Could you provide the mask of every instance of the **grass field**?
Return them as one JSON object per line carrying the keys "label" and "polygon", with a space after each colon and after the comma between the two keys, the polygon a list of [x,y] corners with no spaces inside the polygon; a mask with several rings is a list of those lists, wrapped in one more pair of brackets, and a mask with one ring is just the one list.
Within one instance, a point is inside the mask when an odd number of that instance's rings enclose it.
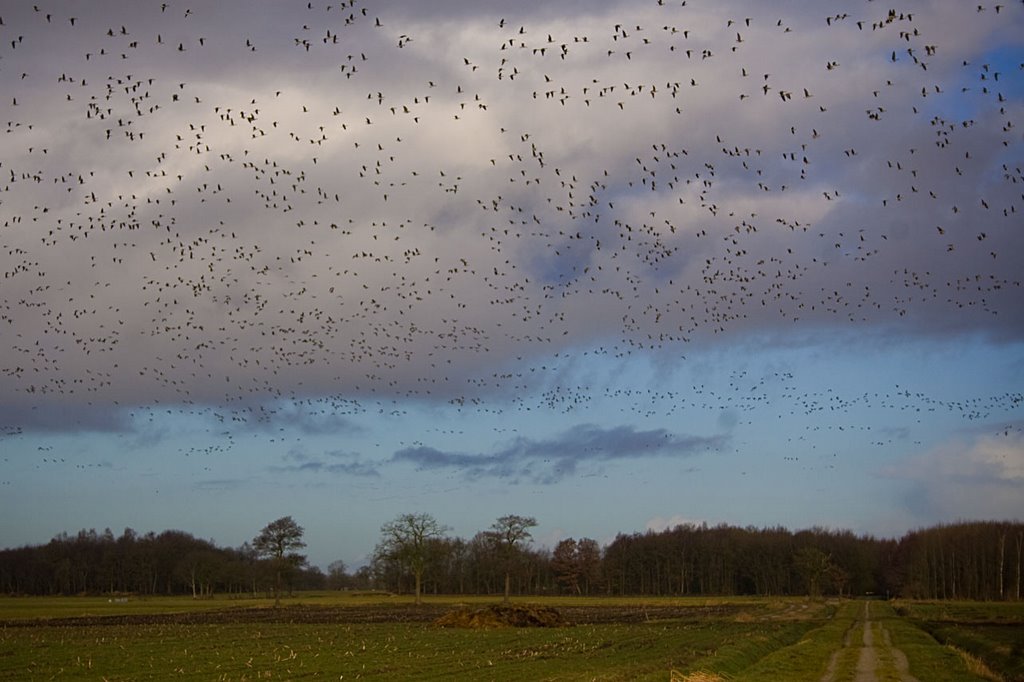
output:
{"label": "grass field", "polygon": [[1014,682],[1024,680],[1024,602],[1010,602],[988,603],[950,601],[946,602],[909,602],[896,605],[898,612],[939,641],[965,653],[979,662],[982,668],[994,671],[999,677]]}
{"label": "grass field", "polygon": [[[574,625],[557,628],[506,628],[475,630],[436,627],[432,620],[459,604],[485,605],[494,599],[430,597],[419,608],[403,597],[310,592],[285,601],[279,610],[264,600],[163,598],[114,602],[101,598],[0,598],[0,680],[44,679],[139,680],[150,679],[249,680],[277,679],[682,680],[699,672],[732,680],[790,680],[853,679],[866,611],[864,601],[831,602],[769,598],[671,599],[551,598],[519,601],[554,606]],[[905,614],[918,606],[901,604],[898,613],[886,602],[871,602],[869,630],[899,646],[909,660],[910,672],[922,680],[982,680],[969,671],[963,657],[936,641],[918,625],[933,612]],[[1019,611],[994,609],[989,616],[1004,628],[993,646],[1002,647],[1002,634],[1019,637],[1024,630]],[[894,662],[880,655],[879,679],[893,679]],[[982,604],[962,613],[979,620],[992,605]]]}

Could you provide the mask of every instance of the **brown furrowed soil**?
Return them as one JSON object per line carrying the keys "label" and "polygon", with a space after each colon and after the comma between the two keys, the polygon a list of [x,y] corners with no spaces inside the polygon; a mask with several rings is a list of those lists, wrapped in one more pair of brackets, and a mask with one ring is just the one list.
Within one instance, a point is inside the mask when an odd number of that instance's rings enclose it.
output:
{"label": "brown furrowed soil", "polygon": [[[268,607],[250,608],[240,607],[184,613],[83,616],[6,620],[0,620],[0,628],[73,627],[116,626],[120,625],[290,623],[298,624],[433,623],[453,610],[451,605],[366,605],[338,607],[292,605],[276,608]],[[694,620],[710,618],[727,618],[742,612],[741,605],[727,605],[709,606],[654,606],[638,607],[602,606],[559,607],[558,611],[568,624],[603,624],[674,620]]]}

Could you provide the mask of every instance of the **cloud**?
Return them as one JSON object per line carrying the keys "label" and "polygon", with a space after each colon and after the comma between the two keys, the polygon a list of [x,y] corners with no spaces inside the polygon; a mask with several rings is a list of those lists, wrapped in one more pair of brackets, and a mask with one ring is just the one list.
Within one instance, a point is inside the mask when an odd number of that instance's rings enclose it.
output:
{"label": "cloud", "polygon": [[23,432],[58,433],[94,432],[109,433],[132,433],[136,430],[126,410],[110,406],[68,405],[55,400],[34,404],[26,404],[13,401],[0,405],[0,437]]}
{"label": "cloud", "polygon": [[545,484],[554,483],[573,475],[584,465],[656,457],[689,457],[719,449],[727,443],[724,436],[694,436],[673,434],[664,429],[638,430],[632,426],[606,428],[591,424],[579,424],[551,439],[537,440],[521,437],[490,454],[472,454],[439,450],[428,446],[409,447],[395,452],[390,461],[410,463],[427,470],[455,470],[471,480],[488,477]]}
{"label": "cloud", "polygon": [[197,481],[193,486],[195,489],[205,491],[232,491],[240,489],[249,484],[251,480],[245,479],[237,479],[224,478],[220,479],[212,479]]}
{"label": "cloud", "polygon": [[315,456],[297,448],[293,448],[284,458],[287,464],[269,467],[271,471],[282,473],[322,473],[374,478],[380,476],[380,471],[378,465],[364,460],[357,454],[338,450],[325,452],[320,456]]}
{"label": "cloud", "polygon": [[[28,409],[52,403],[238,405],[344,394],[439,401],[519,392],[492,376],[495,367],[521,372],[541,356],[616,344],[630,353],[757,334],[782,338],[854,324],[861,335],[987,334],[1007,340],[1024,337],[1024,303],[1014,254],[1024,250],[1018,215],[1020,173],[1010,162],[1016,138],[1004,126],[1022,113],[1020,95],[980,81],[988,47],[1012,42],[1024,25],[1022,8],[1008,4],[999,15],[944,0],[872,29],[877,13],[841,2],[767,9],[758,3],[690,6],[603,2],[496,8],[453,0],[428,13],[419,2],[392,2],[376,16],[266,3],[264,12],[241,12],[230,2],[192,8],[190,16],[139,3],[120,4],[112,37],[108,12],[44,23],[28,9],[4,17],[23,36],[0,80],[12,103],[2,156],[20,182],[4,195],[2,322],[16,333],[0,349],[7,399]],[[345,432],[346,419],[284,411],[306,433]],[[826,24],[823,17],[849,11],[852,16]]]}
{"label": "cloud", "polygon": [[307,402],[301,403],[290,402],[259,405],[244,412],[235,413],[240,422],[239,430],[275,431],[281,429],[295,430],[306,435],[320,435],[357,434],[362,432],[363,428],[351,419],[351,415],[363,413],[363,409],[357,402],[350,400],[328,398],[315,405]]}
{"label": "cloud", "polygon": [[1001,436],[978,436],[973,441],[947,444],[910,459],[899,465],[886,468],[881,472],[884,476],[908,481],[911,493],[907,501],[911,510],[922,518],[952,521],[962,518],[1024,518],[1024,434],[1008,432]]}

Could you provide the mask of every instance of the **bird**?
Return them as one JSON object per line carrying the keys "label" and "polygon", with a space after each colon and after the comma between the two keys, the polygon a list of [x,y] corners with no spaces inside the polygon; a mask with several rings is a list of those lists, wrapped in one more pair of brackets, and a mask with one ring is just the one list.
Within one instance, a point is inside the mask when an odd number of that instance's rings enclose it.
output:
{"label": "bird", "polygon": [[[331,413],[380,400],[374,415],[430,404],[460,416],[495,411],[584,415],[604,362],[649,363],[661,377],[623,376],[633,391],[644,391],[691,366],[667,361],[761,334],[784,345],[846,330],[925,337],[950,329],[1013,337],[1022,288],[1011,257],[1020,245],[1019,93],[1012,87],[1013,67],[926,29],[938,15],[850,11],[807,16],[783,8],[775,19],[706,17],[689,5],[660,2],[650,8],[617,7],[623,16],[523,9],[499,18],[472,13],[441,18],[341,3],[281,14],[272,31],[248,14],[203,6],[135,5],[116,15],[101,7],[81,18],[35,13],[6,17],[4,86],[10,98],[2,135],[0,326],[11,340],[0,353],[6,391],[33,406],[66,395],[116,413],[124,401],[140,409],[202,404],[228,420],[285,419],[291,402],[310,401]],[[733,392],[700,408],[713,416],[723,407],[767,416],[771,403],[817,416],[835,405],[849,410],[859,397],[779,396],[756,384],[743,401]],[[992,36],[991,20],[1019,21],[1021,8],[1009,3],[979,13],[972,5],[949,10],[966,35]],[[669,396],[633,397],[623,412],[647,421],[675,407]],[[894,394],[857,403],[877,407],[914,402]],[[990,411],[1009,420],[1017,405],[1008,397]]]}

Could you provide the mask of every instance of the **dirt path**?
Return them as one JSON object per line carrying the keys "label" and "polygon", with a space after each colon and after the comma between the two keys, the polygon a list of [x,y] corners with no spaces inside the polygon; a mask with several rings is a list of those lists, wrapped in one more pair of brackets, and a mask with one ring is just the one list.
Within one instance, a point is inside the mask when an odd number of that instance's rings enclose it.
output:
{"label": "dirt path", "polygon": [[878,666],[878,653],[874,646],[873,635],[871,625],[869,604],[865,602],[863,625],[862,646],[858,660],[854,682],[877,682],[876,670]]}
{"label": "dirt path", "polygon": [[[877,682],[878,678],[877,671],[883,658],[890,659],[902,682],[920,682],[909,673],[909,665],[906,655],[901,651],[893,647],[888,630],[871,618],[870,602],[865,602],[862,622],[862,643],[857,661],[854,682]],[[856,623],[847,632],[844,638],[843,648],[836,651],[831,656],[827,670],[820,682],[835,682],[839,656],[852,645],[852,635],[856,628]],[[883,641],[876,647],[875,636],[876,627]]]}

